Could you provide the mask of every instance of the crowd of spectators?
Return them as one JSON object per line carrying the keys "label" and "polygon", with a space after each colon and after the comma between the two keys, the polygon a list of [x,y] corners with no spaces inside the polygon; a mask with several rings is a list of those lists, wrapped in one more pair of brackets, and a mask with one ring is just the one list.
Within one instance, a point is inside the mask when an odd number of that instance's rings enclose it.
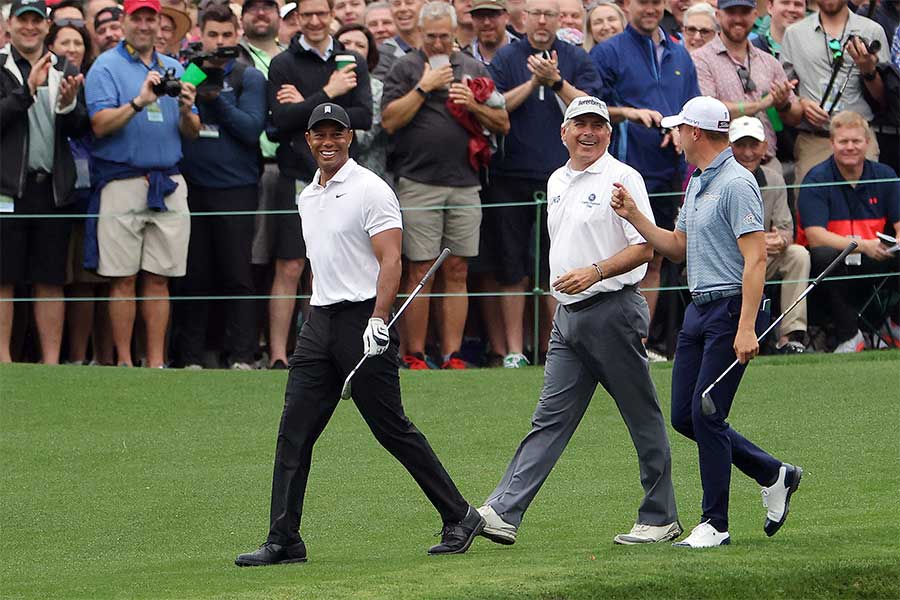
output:
{"label": "crowd of spectators", "polygon": [[[458,0],[296,0],[201,0],[12,0],[0,20],[0,359],[153,367],[285,368],[310,287],[302,229],[294,198],[312,181],[316,168],[303,134],[314,107],[332,101],[347,109],[355,134],[350,156],[394,187],[403,211],[404,290],[412,290],[444,246],[452,253],[402,319],[402,361],[409,369],[525,366],[546,352],[554,300],[547,293],[546,185],[548,178],[568,157],[559,137],[565,108],[576,96],[593,95],[607,101],[614,130],[609,152],[642,173],[658,226],[673,228],[693,166],[686,164],[675,132],[661,128],[661,119],[700,94],[724,101],[732,116],[729,138],[736,158],[763,187],[769,278],[785,280],[768,291],[784,309],[853,237],[861,246],[839,270],[844,276],[900,272],[900,257],[877,234],[900,234],[900,33],[897,0],[855,6],[847,0]],[[897,288],[897,276],[826,283],[782,322],[772,350],[848,352],[900,344],[897,311],[873,324],[857,314],[879,282],[886,291]],[[654,323],[646,346],[650,360],[666,360],[685,304],[682,294],[655,292],[655,288],[683,285],[683,268],[655,256],[642,283]]]}

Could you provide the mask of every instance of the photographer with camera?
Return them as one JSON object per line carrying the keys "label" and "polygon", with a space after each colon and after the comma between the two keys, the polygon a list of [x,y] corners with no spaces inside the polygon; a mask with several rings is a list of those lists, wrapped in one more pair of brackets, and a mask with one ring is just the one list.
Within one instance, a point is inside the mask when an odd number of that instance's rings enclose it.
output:
{"label": "photographer with camera", "polygon": [[182,138],[195,139],[200,131],[200,119],[194,104],[196,89],[191,83],[179,80],[185,70],[175,59],[156,53],[154,46],[159,30],[160,0],[125,0],[124,40],[116,47],[98,57],[87,76],[86,97],[96,142],[92,150],[94,189],[88,213],[100,215],[87,221],[85,237],[85,267],[111,279],[110,314],[118,364],[132,366],[131,342],[135,317],[138,273],[142,273],[140,296],[153,298],[140,303],[146,327],[146,355],[148,367],[164,366],[164,346],[169,316],[168,279],[185,275],[190,227],[186,184],[177,167],[182,155]]}
{"label": "photographer with camera", "polygon": [[[811,14],[787,29],[783,39],[781,59],[789,80],[798,79],[795,91],[803,108],[803,119],[797,127],[798,133],[794,148],[795,162],[795,183],[801,183],[810,169],[830,157],[832,152],[829,136],[829,123],[832,115],[847,110],[860,114],[867,121],[871,121],[876,112],[885,105],[884,84],[876,68],[878,63],[889,61],[888,44],[884,31],[876,22],[851,12],[848,7],[848,0],[818,0],[819,11]],[[877,161],[879,154],[879,145],[870,131],[867,158]]]}
{"label": "photographer with camera", "polygon": [[[201,128],[198,139],[184,142],[181,168],[188,185],[188,202],[191,212],[256,210],[260,169],[259,136],[263,129],[267,112],[266,79],[260,71],[237,61],[238,21],[228,6],[212,5],[204,10],[200,18],[202,52],[190,60],[208,76],[196,89]],[[202,296],[221,295],[236,297],[253,295],[254,287],[251,265],[251,249],[254,231],[254,218],[250,213],[238,216],[226,215],[193,217],[189,246],[187,275],[179,285],[180,295]],[[255,315],[252,300],[231,299],[223,302],[225,319],[223,349],[228,365],[235,369],[250,369],[256,345]],[[175,305],[173,347],[179,363],[184,366],[202,365],[206,338],[209,301],[191,300]]]}

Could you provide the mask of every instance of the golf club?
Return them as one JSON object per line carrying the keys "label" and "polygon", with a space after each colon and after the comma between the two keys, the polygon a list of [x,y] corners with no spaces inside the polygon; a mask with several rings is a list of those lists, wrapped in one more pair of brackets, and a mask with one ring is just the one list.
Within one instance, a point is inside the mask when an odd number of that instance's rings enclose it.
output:
{"label": "golf club", "polygon": [[[768,333],[774,329],[793,308],[811,292],[814,287],[818,284],[839,264],[845,259],[847,255],[854,251],[859,245],[855,242],[851,242],[822,272],[798,297],[787,309],[782,312],[779,316],[762,334],[758,336],[757,341],[761,341]],[[739,360],[735,359],[721,375],[701,393],[701,410],[703,415],[708,416],[716,413],[716,408],[714,403],[711,398],[711,391],[733,368],[739,364]]]}
{"label": "golf club", "polygon": [[[389,322],[386,328],[390,329],[411,302],[444,261],[450,254],[449,248],[444,248],[433,264],[426,273]],[[340,397],[343,400],[349,399],[352,393],[351,386],[351,380],[357,371],[369,356],[363,353],[363,356],[347,376],[343,385]]]}

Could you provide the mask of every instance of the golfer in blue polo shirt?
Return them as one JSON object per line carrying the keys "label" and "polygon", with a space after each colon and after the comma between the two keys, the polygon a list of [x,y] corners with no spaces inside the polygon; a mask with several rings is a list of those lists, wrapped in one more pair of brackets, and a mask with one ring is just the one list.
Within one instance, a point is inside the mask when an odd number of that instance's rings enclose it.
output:
{"label": "golfer in blue polo shirt", "polygon": [[[763,530],[770,536],[777,532],[787,517],[790,498],[800,482],[801,469],[777,460],[737,432],[726,421],[746,364],[758,353],[757,333],[766,326],[768,317],[761,307],[766,261],[762,197],[753,175],[734,159],[728,140],[730,116],[725,104],[711,97],[697,97],[687,102],[679,114],[663,119],[662,127],[677,128],[687,161],[698,166],[686,190],[685,200],[673,232],[658,227],[638,210],[628,190],[617,183],[610,204],[619,215],[629,221],[656,250],[674,262],[687,261],[688,283],[692,296],[678,340],[672,378],[672,420],[674,429],[697,443],[703,494],[701,523],[677,547],[712,547],[731,543],[727,525],[731,464],[761,484],[763,503],[768,510]],[[712,397],[717,412],[705,416],[701,409],[701,394],[737,357],[741,364],[718,384]]]}

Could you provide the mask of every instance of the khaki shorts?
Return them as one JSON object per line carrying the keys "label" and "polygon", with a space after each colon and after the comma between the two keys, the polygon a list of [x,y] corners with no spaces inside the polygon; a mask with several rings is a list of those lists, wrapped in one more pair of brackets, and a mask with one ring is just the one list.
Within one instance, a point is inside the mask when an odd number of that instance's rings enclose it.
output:
{"label": "khaki shorts", "polygon": [[454,256],[473,257],[478,255],[481,223],[482,218],[479,193],[480,186],[459,187],[437,186],[420,183],[400,177],[397,189],[399,202],[402,209],[403,233],[403,253],[409,260],[418,262],[432,260],[438,257],[443,247],[448,247]]}
{"label": "khaki shorts", "polygon": [[108,277],[128,277],[136,274],[141,270],[165,277],[182,277],[186,271],[190,225],[190,216],[187,201],[187,186],[181,174],[170,178],[179,185],[176,190],[164,199],[168,211],[162,212],[152,211],[147,208],[148,181],[143,177],[112,181],[102,189],[98,225],[99,264],[98,274]]}

